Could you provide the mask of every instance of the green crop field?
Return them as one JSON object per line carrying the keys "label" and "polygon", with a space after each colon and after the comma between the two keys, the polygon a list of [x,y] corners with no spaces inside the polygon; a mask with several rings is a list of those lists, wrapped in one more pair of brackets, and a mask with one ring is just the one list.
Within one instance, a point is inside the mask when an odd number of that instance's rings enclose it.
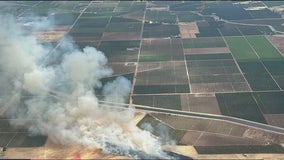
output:
{"label": "green crop field", "polygon": [[245,38],[243,37],[225,37],[225,39],[227,42],[232,53],[238,61],[239,60],[254,60],[258,59],[257,55],[255,53],[247,42]]}
{"label": "green crop field", "polygon": [[274,90],[279,90],[278,86],[269,74],[265,69],[263,65],[258,61],[252,61],[250,62],[240,62],[238,63],[247,80],[251,87],[253,91]]}
{"label": "green crop field", "polygon": [[146,20],[159,23],[163,23],[161,22],[173,24],[176,23],[176,15],[173,14],[167,11],[155,11],[147,10],[145,17]]}
{"label": "green crop field", "polygon": [[220,110],[222,114],[235,117],[241,118],[262,123],[266,123],[266,121],[259,108],[251,93],[225,93],[223,94],[216,94],[217,99],[219,104]]}
{"label": "green crop field", "polygon": [[275,80],[281,88],[282,89],[284,89],[284,69],[283,71],[284,65],[284,61],[282,60],[275,60],[271,61],[264,61],[264,63],[269,72],[271,73]]}
{"label": "green crop field", "polygon": [[257,92],[255,93],[254,94],[256,99],[261,109],[264,114],[284,114],[284,92]]}
{"label": "green crop field", "polygon": [[142,23],[138,22],[117,22],[119,23],[115,22],[113,22],[109,24],[106,30],[106,32],[139,32],[141,31]]}
{"label": "green crop field", "polygon": [[150,106],[158,108],[163,108],[177,110],[181,110],[181,106],[180,97],[179,95],[141,95],[137,96],[134,96],[134,104],[137,104]]}
{"label": "green crop field", "polygon": [[261,59],[283,59],[283,57],[272,45],[264,36],[248,36],[246,38],[251,45],[257,53]]}

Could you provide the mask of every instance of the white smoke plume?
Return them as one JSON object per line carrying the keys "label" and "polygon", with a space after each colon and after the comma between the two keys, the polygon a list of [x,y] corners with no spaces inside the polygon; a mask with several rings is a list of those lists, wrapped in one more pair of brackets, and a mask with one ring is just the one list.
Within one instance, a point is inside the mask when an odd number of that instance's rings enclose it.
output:
{"label": "white smoke plume", "polygon": [[139,150],[148,154],[159,156],[162,154],[159,142],[149,132],[140,130],[131,120],[134,116],[134,109],[114,109],[115,107],[100,106],[99,101],[94,92],[94,88],[102,88],[104,100],[119,103],[123,103],[129,94],[131,85],[127,79],[120,77],[102,87],[100,79],[112,75],[112,70],[106,66],[107,60],[103,53],[91,47],[85,47],[82,51],[75,47],[69,39],[64,39],[56,54],[59,59],[57,64],[51,65],[46,65],[49,61],[54,60],[53,56],[49,54],[50,49],[39,43],[34,37],[23,34],[20,27],[12,16],[0,16],[0,115],[21,120],[22,121],[10,121],[14,126],[24,126],[33,134],[47,135],[55,142],[67,145],[72,144],[79,144],[101,148],[107,152],[114,150],[112,146],[117,146],[124,155],[131,150]]}

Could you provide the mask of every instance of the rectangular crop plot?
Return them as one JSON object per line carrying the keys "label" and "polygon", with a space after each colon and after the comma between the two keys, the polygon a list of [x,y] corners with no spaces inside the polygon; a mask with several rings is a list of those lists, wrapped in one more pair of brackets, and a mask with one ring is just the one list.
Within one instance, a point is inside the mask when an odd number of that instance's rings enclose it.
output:
{"label": "rectangular crop plot", "polygon": [[248,36],[250,37],[246,37],[246,38],[251,45],[257,53],[261,59],[277,59],[282,58],[283,60],[283,57],[272,45],[264,36]]}
{"label": "rectangular crop plot", "polygon": [[157,108],[163,108],[177,110],[181,110],[181,106],[180,97],[179,95],[138,95],[140,96],[136,95],[138,96],[134,96],[134,102],[132,103],[136,104],[149,106]]}
{"label": "rectangular crop plot", "polygon": [[87,17],[83,18],[81,17],[76,23],[74,27],[76,30],[76,28],[80,28],[81,29],[86,27],[87,28],[105,28],[109,21],[110,17],[106,17],[94,18],[89,18]]}
{"label": "rectangular crop plot", "polygon": [[191,60],[203,60],[218,59],[233,59],[232,55],[228,53],[221,53],[219,54],[198,54],[186,55],[186,60],[190,61]]}
{"label": "rectangular crop plot", "polygon": [[225,37],[225,41],[226,40],[229,47],[231,51],[234,56],[238,61],[243,60],[254,60],[258,59],[257,55],[255,53],[247,42],[245,38],[243,37]]}
{"label": "rectangular crop plot", "polygon": [[206,131],[206,130],[210,124],[211,120],[199,118],[186,117],[182,116],[172,115],[168,114],[164,114],[154,113],[156,114],[152,114],[152,115],[160,120],[165,123],[170,125],[171,126],[176,129],[185,130],[191,130],[202,131]]}
{"label": "rectangular crop plot", "polygon": [[172,25],[154,24],[144,23],[143,38],[164,38],[177,37],[180,33],[178,25]]}
{"label": "rectangular crop plot", "polygon": [[264,145],[264,142],[261,142],[253,139],[240,137],[226,136],[221,134],[217,134],[207,133],[206,132],[200,136],[197,141],[194,145],[197,146],[222,146],[227,145],[225,146],[243,145]]}
{"label": "rectangular crop plot", "polygon": [[254,94],[259,106],[261,110],[264,114],[284,114],[284,92],[256,92],[252,94]]}
{"label": "rectangular crop plot", "polygon": [[72,28],[70,32],[70,34],[76,42],[77,41],[93,41],[100,40],[102,35],[103,35],[104,29],[105,28],[89,28],[85,27],[83,28]]}
{"label": "rectangular crop plot", "polygon": [[215,96],[209,96],[196,94],[182,94],[184,95],[180,95],[182,110],[185,111],[199,112],[203,113],[220,114],[220,112],[217,100]]}
{"label": "rectangular crop plot", "polygon": [[193,22],[204,19],[200,16],[199,15],[188,12],[184,13],[178,13],[177,16],[178,16],[179,22]]}
{"label": "rectangular crop plot", "polygon": [[138,41],[102,41],[99,47],[99,50],[103,51],[104,53],[107,57],[109,62],[135,62],[137,61],[138,53],[140,45],[140,41],[136,40]]}
{"label": "rectangular crop plot", "polygon": [[[216,28],[209,26],[210,25],[206,22],[197,22],[199,31],[199,33],[195,35],[198,37],[219,37],[221,36],[219,32]],[[203,24],[204,23],[206,24]]]}
{"label": "rectangular crop plot", "polygon": [[224,41],[221,37],[210,37],[206,38],[202,37],[204,38],[197,38],[187,39],[183,39],[183,47],[186,48],[209,48],[222,47],[226,47],[226,45]]}
{"label": "rectangular crop plot", "polygon": [[0,143],[1,147],[6,146],[7,146],[7,145],[11,139],[15,136],[16,132],[14,133],[0,133]]}
{"label": "rectangular crop plot", "polygon": [[266,37],[273,45],[274,46],[280,51],[283,56],[284,54],[284,37],[276,36],[268,36]]}
{"label": "rectangular crop plot", "polygon": [[39,147],[44,145],[47,139],[47,136],[31,136],[27,133],[17,133],[13,140],[11,142],[8,146],[9,147]]}
{"label": "rectangular crop plot", "polygon": [[[171,143],[172,139],[173,140],[177,143],[179,142],[186,132],[186,131],[179,130],[171,128],[171,126],[169,126],[161,122],[151,115],[147,114],[137,125],[139,127],[150,132],[155,135],[160,137],[163,144],[164,143]],[[165,133],[166,131],[167,135]]]}
{"label": "rectangular crop plot", "polygon": [[283,71],[284,65],[284,60],[274,60],[272,61],[265,61],[263,62],[266,67],[273,77],[278,84],[281,88],[282,89],[284,89],[284,69]]}
{"label": "rectangular crop plot", "polygon": [[[188,84],[188,80],[186,75],[186,71],[184,62],[171,61],[169,62],[140,62],[138,68],[137,80],[136,84],[139,85],[159,85],[184,84]],[[158,66],[153,66],[156,65]]]}
{"label": "rectangular crop plot", "polygon": [[184,54],[187,55],[194,55],[209,54],[219,54],[228,53],[230,52],[229,48],[225,47],[220,47],[216,48],[190,48],[184,49]]}
{"label": "rectangular crop plot", "polygon": [[266,123],[266,121],[257,103],[254,99],[253,95],[250,93],[226,93],[222,94],[217,93],[216,96],[219,104],[220,110],[223,115],[226,115],[240,118],[244,119],[258,122],[262,123]]}
{"label": "rectangular crop plot", "polygon": [[190,92],[189,85],[187,84],[181,85],[175,84],[177,85],[139,85],[134,87],[134,94],[149,94],[166,93],[188,93]]}
{"label": "rectangular crop plot", "polygon": [[270,125],[276,126],[284,128],[284,114],[264,114],[265,117],[267,122],[268,122],[269,126]]}
{"label": "rectangular crop plot", "polygon": [[284,149],[282,146],[274,144],[270,144],[272,145],[233,145],[227,146],[229,145],[223,146],[194,146],[194,147],[199,154],[235,154],[254,153],[277,153],[281,154],[284,153]]}
{"label": "rectangular crop plot", "polygon": [[[187,63],[189,72],[189,76],[191,85],[191,89],[193,93],[219,92],[238,91],[248,91],[249,87],[246,83],[245,79],[244,78],[238,69],[233,59],[210,59],[208,60],[189,60]],[[198,58],[199,55],[195,55],[195,59]],[[217,53],[214,57],[218,57]],[[203,54],[201,58],[204,58]]]}
{"label": "rectangular crop plot", "polygon": [[176,23],[176,15],[171,13],[168,11],[160,11],[150,10],[146,10],[146,13],[145,18],[147,21],[151,21],[155,23],[168,23],[172,24]]}
{"label": "rectangular crop plot", "polygon": [[181,40],[179,39],[161,39],[157,40],[143,40],[142,43],[141,53],[139,59],[140,62],[144,62],[159,61],[181,60],[183,60],[184,57],[182,47]]}
{"label": "rectangular crop plot", "polygon": [[139,32],[141,31],[142,23],[140,22],[110,22],[108,26],[105,31],[108,32]]}
{"label": "rectangular crop plot", "polygon": [[244,75],[253,91],[272,90],[280,90],[276,83],[265,69],[263,65],[258,61],[249,61],[247,62],[240,62],[238,63]]}

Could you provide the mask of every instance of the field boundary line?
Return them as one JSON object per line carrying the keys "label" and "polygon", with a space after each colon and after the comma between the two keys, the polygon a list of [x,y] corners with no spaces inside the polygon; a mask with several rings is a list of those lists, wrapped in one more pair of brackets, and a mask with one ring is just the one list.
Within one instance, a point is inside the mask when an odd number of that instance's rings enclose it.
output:
{"label": "field boundary line", "polygon": [[[249,88],[250,91],[253,91],[245,76],[240,67],[236,59],[231,50],[230,51],[230,53],[233,58],[234,62],[238,69],[240,73],[244,79]],[[228,44],[226,40],[223,35],[219,29],[217,29],[219,32],[227,47],[230,49],[229,45]]]}
{"label": "field boundary line", "polygon": [[263,36],[269,41],[270,44],[271,42],[271,44],[279,53],[282,57],[284,57],[283,53],[284,55],[284,53],[281,52],[274,44],[273,42],[272,44],[272,41],[266,36],[268,35]]}
{"label": "field boundary line", "polygon": [[[185,66],[187,78],[188,80],[189,92],[192,92],[191,83],[189,73],[189,69],[188,69],[186,56],[184,50],[183,39],[180,39],[183,52],[183,54]],[[179,22],[178,15],[177,17],[177,21]]]}
{"label": "field boundary line", "polygon": [[145,8],[143,16],[141,30],[140,37],[139,52],[138,50],[137,60],[136,67],[134,73],[132,85],[130,93],[129,102],[129,104],[133,104],[133,99],[134,89],[136,82],[137,75],[138,73],[139,61],[142,48],[143,37],[144,27],[145,20],[146,10],[148,3],[147,1],[145,7]]}
{"label": "field boundary line", "polygon": [[275,79],[264,64],[260,57],[253,46],[252,46],[246,37],[247,36],[243,36],[245,35],[238,29],[246,41],[249,45],[250,47],[254,52],[257,56],[258,58],[258,60],[262,65],[266,71],[275,83],[281,92],[283,90],[281,88]]}

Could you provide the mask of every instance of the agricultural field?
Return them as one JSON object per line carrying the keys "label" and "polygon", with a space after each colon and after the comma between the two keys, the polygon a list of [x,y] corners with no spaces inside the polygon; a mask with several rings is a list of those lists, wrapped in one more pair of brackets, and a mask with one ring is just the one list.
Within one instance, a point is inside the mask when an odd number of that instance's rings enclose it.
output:
{"label": "agricultural field", "polygon": [[108,57],[108,61],[111,62],[136,62],[137,60],[137,56],[139,49],[140,41],[136,40],[138,41],[102,41],[99,46],[99,50],[103,51],[106,56]]}
{"label": "agricultural field", "polygon": [[255,101],[254,97],[255,96],[250,93],[226,93],[222,94],[216,94],[216,97],[218,101],[220,108],[221,113],[225,115],[232,116],[240,118],[254,121],[262,123],[266,123],[265,119],[262,113],[262,111],[259,107],[257,102]]}
{"label": "agricultural field", "polygon": [[[100,80],[103,86],[118,77],[123,76],[131,82],[130,92],[125,99],[125,105],[143,105],[146,109],[136,109],[134,119],[139,129],[148,131],[158,138],[163,147],[191,147],[189,154],[197,159],[220,159],[239,158],[249,154],[246,158],[257,159],[258,156],[273,156],[277,154],[282,158],[284,154],[283,144],[284,140],[284,90],[284,19],[283,2],[257,1],[248,1],[244,2],[230,1],[223,2],[215,1],[90,1],[77,1],[67,2],[55,1],[23,2],[19,1],[11,2],[0,2],[0,14],[10,13],[16,17],[16,21],[24,26],[25,35],[35,35],[41,44],[49,46],[48,56],[53,58],[49,65],[56,65],[63,60],[65,53],[56,52],[65,46],[64,39],[71,41],[78,50],[82,50],[86,46],[94,47],[105,55],[107,59],[107,67],[112,68],[113,74]],[[49,136],[32,135],[25,129],[12,127],[8,119],[0,114],[0,145],[14,149],[8,154],[11,158],[12,152],[21,153],[27,151],[43,154],[36,158],[58,158],[80,159],[75,157],[75,149],[90,155],[91,151],[71,147],[70,152],[61,147],[63,155],[53,155],[52,149],[56,151],[59,147],[52,143]],[[31,33],[31,19],[38,16],[37,21],[51,20],[50,27]],[[261,124],[266,126],[260,127],[229,119],[227,117],[233,117],[249,121],[253,124]],[[93,92],[99,100],[103,99],[103,88],[95,88]],[[137,112],[142,113],[140,119],[136,117]],[[0,96],[0,106],[7,102],[2,102]],[[0,155],[0,158],[9,158]],[[188,115],[195,113],[200,115]]]}
{"label": "agricultural field", "polygon": [[259,61],[249,61],[247,62],[240,62],[238,63],[244,75],[250,86],[253,91],[274,90],[280,90],[277,83],[276,82],[266,69],[264,65]]}
{"label": "agricultural field", "polygon": [[191,60],[187,61],[187,63],[191,85],[191,91],[194,93],[200,93],[229,92],[249,90],[249,88],[244,78],[237,67],[233,59],[209,59],[205,60]]}
{"label": "agricultural field", "polygon": [[139,63],[137,75],[136,79],[136,83],[134,87],[134,94],[141,94],[162,93],[188,93],[190,92],[188,83],[188,79],[186,75],[186,71],[184,62],[172,61],[170,62],[144,62]]}
{"label": "agricultural field", "polygon": [[176,15],[174,14],[169,13],[171,12],[165,11],[158,11],[152,10],[148,10],[146,11],[145,20],[149,22],[151,21],[153,23],[162,23],[175,24],[176,22]]}
{"label": "agricultural field", "polygon": [[256,60],[258,58],[257,56],[248,43],[245,38],[246,37],[225,37],[225,39],[232,53],[236,59],[236,60],[240,61],[244,60]]}
{"label": "agricultural field", "polygon": [[246,37],[246,38],[248,42],[262,60],[271,59],[283,59],[283,57],[271,43],[263,36],[249,36],[251,37]]}
{"label": "agricultural field", "polygon": [[183,60],[183,54],[182,43],[180,39],[165,39],[153,40],[149,39],[151,40],[143,40],[142,42],[141,53],[139,57],[139,61],[142,62],[147,62],[164,61]]}
{"label": "agricultural field", "polygon": [[283,147],[282,147],[279,145],[271,144],[273,145],[239,145],[233,146],[235,145],[230,146],[224,145],[226,146],[196,146],[195,148],[199,154],[223,154],[242,153],[247,153],[245,154],[254,153],[284,153]]}
{"label": "agricultural field", "polygon": [[143,38],[163,38],[178,37],[180,33],[179,30],[178,25],[172,24],[158,24],[144,23]]}
{"label": "agricultural field", "polygon": [[284,73],[282,69],[284,66],[284,62],[281,58],[281,60],[277,60],[265,61],[263,62],[267,69],[271,74],[271,75],[277,83],[282,90],[284,87],[283,81],[284,77]]}
{"label": "agricultural field", "polygon": [[204,38],[197,38],[187,39],[183,39],[183,46],[185,49],[188,48],[211,48],[226,47],[226,45],[224,41],[221,37],[216,37],[216,38],[214,37],[206,38],[202,37]]}
{"label": "agricultural field", "polygon": [[182,13],[177,13],[177,15],[179,22],[194,22],[203,20],[204,19],[200,16],[189,12],[185,13],[184,12]]}
{"label": "agricultural field", "polygon": [[[181,96],[180,94],[181,103],[181,107],[183,111],[199,112],[203,113],[220,114],[219,106],[217,100],[215,96],[210,95],[190,94],[182,94]],[[208,107],[209,106],[211,107]]]}
{"label": "agricultural field", "polygon": [[163,108],[175,110],[181,110],[181,106],[180,97],[177,95],[138,95],[134,96],[134,103],[136,104],[150,106],[158,108]]}
{"label": "agricultural field", "polygon": [[284,38],[280,36],[266,36],[268,40],[272,43],[274,47],[278,49],[279,52],[283,55],[284,55]]}

